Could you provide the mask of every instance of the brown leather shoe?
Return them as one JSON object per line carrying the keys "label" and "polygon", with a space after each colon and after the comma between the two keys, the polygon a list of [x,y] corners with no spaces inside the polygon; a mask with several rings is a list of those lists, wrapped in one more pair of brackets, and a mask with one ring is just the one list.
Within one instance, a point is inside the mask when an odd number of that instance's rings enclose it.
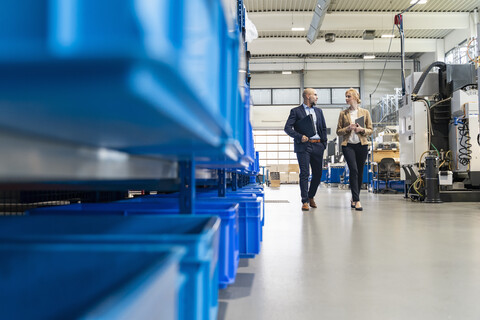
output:
{"label": "brown leather shoe", "polygon": [[307,203],[303,203],[302,207],[302,211],[309,211],[309,204]]}
{"label": "brown leather shoe", "polygon": [[310,197],[309,202],[310,207],[315,208],[317,208],[317,206],[313,198],[311,198]]}

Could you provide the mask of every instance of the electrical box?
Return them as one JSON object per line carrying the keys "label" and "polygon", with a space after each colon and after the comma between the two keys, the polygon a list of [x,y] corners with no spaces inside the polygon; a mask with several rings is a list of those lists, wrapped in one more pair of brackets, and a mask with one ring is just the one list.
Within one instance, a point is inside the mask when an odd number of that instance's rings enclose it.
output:
{"label": "electrical box", "polygon": [[440,171],[438,174],[439,181],[439,185],[449,185],[449,186],[453,184],[453,175],[452,171]]}
{"label": "electrical box", "polygon": [[[430,72],[426,77],[417,95],[423,97],[436,95],[439,91],[439,87],[438,85],[439,79],[438,73],[434,72]],[[406,87],[406,92],[409,96],[411,94],[422,74],[422,72],[415,72],[408,76],[405,81]]]}

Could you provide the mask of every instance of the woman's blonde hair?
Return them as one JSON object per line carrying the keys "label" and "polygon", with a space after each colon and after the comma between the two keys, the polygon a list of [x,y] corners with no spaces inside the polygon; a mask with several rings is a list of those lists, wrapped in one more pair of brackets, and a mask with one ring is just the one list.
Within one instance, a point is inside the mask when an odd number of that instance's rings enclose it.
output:
{"label": "woman's blonde hair", "polygon": [[353,96],[359,105],[361,102],[359,93],[356,89],[352,88],[351,88],[347,90],[346,91],[345,95],[347,95],[349,93]]}

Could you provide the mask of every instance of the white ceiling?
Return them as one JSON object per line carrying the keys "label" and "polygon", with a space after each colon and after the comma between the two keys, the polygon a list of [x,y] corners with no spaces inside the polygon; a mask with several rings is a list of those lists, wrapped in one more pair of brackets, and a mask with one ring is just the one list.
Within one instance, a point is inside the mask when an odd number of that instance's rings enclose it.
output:
{"label": "white ceiling", "polygon": [[[253,58],[283,57],[302,58],[308,57],[321,58],[361,58],[364,53],[373,53],[379,57],[400,58],[400,43],[398,30],[393,24],[394,16],[410,6],[410,0],[332,0],[324,19],[317,40],[311,45],[305,41],[317,0],[244,0],[249,19],[254,23],[260,36],[248,46]],[[404,14],[405,50],[407,58],[417,58],[424,53],[437,51],[443,44],[443,39],[456,30],[474,30],[478,19],[473,12],[480,4],[480,0],[430,0],[425,4],[418,4]],[[375,40],[362,40],[363,30],[374,30]],[[329,43],[323,41],[326,33],[333,33],[337,36],[335,42]],[[395,39],[381,38],[381,34],[391,34],[393,29]],[[291,27],[303,27],[306,31],[291,31]]]}

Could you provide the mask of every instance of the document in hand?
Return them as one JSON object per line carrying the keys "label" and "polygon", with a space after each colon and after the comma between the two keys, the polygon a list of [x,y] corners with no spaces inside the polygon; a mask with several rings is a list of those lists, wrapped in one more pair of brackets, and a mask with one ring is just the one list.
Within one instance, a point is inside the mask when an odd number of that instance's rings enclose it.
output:
{"label": "document in hand", "polygon": [[355,123],[359,125],[360,127],[365,128],[365,118],[366,117],[362,116],[361,117],[356,119],[355,122]]}
{"label": "document in hand", "polygon": [[308,137],[309,138],[315,135],[313,116],[310,114],[295,123],[294,128],[295,131],[304,135]]}

